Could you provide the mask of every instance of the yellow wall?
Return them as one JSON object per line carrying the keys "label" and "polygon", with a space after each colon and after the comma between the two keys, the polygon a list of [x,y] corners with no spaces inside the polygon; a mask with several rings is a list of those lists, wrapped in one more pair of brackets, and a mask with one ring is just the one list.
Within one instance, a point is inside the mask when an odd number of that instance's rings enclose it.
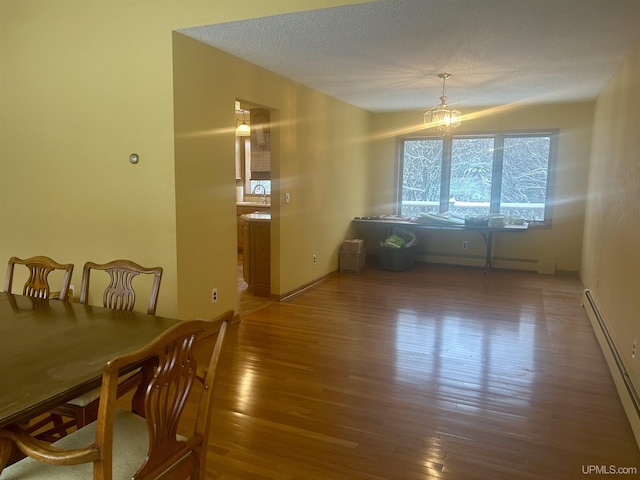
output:
{"label": "yellow wall", "polygon": [[[236,290],[235,230],[234,102],[237,98],[272,109],[272,257],[272,294],[283,295],[338,269],[338,249],[345,237],[350,219],[365,208],[369,183],[368,144],[369,114],[225,53],[176,33],[174,37],[174,65],[176,112],[176,178],[177,192],[179,288],[181,313],[191,314],[205,309],[211,287],[221,287],[220,299],[230,298]],[[194,275],[203,265],[214,271]],[[284,204],[284,192],[290,192],[291,204]],[[318,262],[314,265],[311,260],[314,253]]]}
{"label": "yellow wall", "polygon": [[[472,110],[459,107],[465,115],[465,120],[457,132],[464,133],[498,130],[559,129],[559,142],[552,222],[552,228],[535,228],[523,234],[508,234],[496,235],[493,252],[495,257],[513,259],[513,261],[495,261],[493,265],[536,270],[537,261],[555,261],[559,270],[578,271],[580,267],[585,195],[587,182],[594,103],[588,102],[572,104],[525,106],[498,109]],[[397,144],[396,139],[398,135],[414,134],[420,131],[423,111],[398,113],[382,113],[374,115],[374,126],[372,207],[367,214],[373,215],[393,213],[393,201],[395,194]],[[419,249],[426,254],[426,260],[475,265],[484,265],[484,243],[480,236],[464,232],[432,232],[419,237]],[[469,240],[469,250],[463,251],[462,240]],[[367,245],[375,245],[374,238],[365,238]],[[378,231],[372,235],[379,237],[382,232]]]}
{"label": "yellow wall", "polygon": [[[213,209],[203,205],[230,193],[226,186],[218,192],[199,191],[181,198],[175,187],[183,180],[177,177],[174,159],[173,90],[173,54],[172,31],[179,28],[358,2],[339,0],[308,0],[302,5],[298,0],[263,1],[207,0],[189,2],[156,0],[92,2],[72,0],[0,0],[0,159],[4,182],[0,194],[4,225],[0,249],[0,263],[12,255],[27,256],[42,254],[77,265],[72,282],[79,286],[82,265],[86,260],[103,261],[125,257],[146,265],[161,265],[165,268],[157,314],[166,316],[211,315],[237,302],[228,298],[229,282],[213,273],[219,265],[207,253],[206,264],[198,266],[209,273],[194,272],[193,258],[198,252],[185,253],[183,237],[175,233],[182,223],[207,222],[213,213],[227,227],[230,208],[225,204]],[[191,298],[178,302],[178,270],[184,278],[193,274],[209,300],[211,286],[223,289],[219,304],[190,304]],[[208,227],[201,246],[226,258],[231,252],[231,244],[227,239],[210,242],[212,230]],[[193,218],[179,218],[175,204],[197,206],[189,213]],[[133,151],[140,155],[140,165],[129,165],[128,158]],[[220,124],[227,113],[212,111],[213,122]],[[328,251],[319,251],[323,263],[332,257]],[[297,275],[296,281],[309,278],[308,271]],[[219,71],[218,78],[236,79]],[[283,233],[290,236],[292,228],[284,226]],[[318,272],[324,272],[329,265],[321,264]],[[336,242],[336,234],[332,232],[328,241]]]}
{"label": "yellow wall", "polygon": [[[3,176],[0,198],[5,226],[0,245],[0,262],[14,254],[23,257],[42,254],[76,265],[72,282],[79,288],[83,262],[89,260],[100,262],[126,257],[147,266],[162,265],[165,269],[157,313],[175,313],[176,292],[175,227],[171,84],[169,75],[170,43],[159,22],[144,20],[141,12],[134,8],[106,8],[94,2],[2,1],[0,16],[2,81],[0,91],[0,152]],[[127,159],[133,151],[140,155],[140,163],[134,167]]]}
{"label": "yellow wall", "polygon": [[637,108],[640,103],[640,47],[638,47],[610,80],[599,96],[596,105],[593,141],[581,275],[585,287],[591,289],[599,308],[623,358],[638,391],[640,391],[640,356],[630,357],[634,339],[640,340],[640,299],[639,290],[640,254],[637,249],[640,236],[640,136],[638,132]]}

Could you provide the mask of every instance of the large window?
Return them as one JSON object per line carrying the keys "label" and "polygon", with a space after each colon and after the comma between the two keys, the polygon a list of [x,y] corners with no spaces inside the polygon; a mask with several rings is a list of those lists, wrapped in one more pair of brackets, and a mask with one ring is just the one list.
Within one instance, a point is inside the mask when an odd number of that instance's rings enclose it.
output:
{"label": "large window", "polygon": [[416,216],[422,213],[446,212],[461,217],[497,214],[523,218],[532,223],[550,223],[551,185],[556,149],[557,131],[520,133],[498,133],[441,137],[402,138],[400,146],[400,180],[397,213],[404,216]]}

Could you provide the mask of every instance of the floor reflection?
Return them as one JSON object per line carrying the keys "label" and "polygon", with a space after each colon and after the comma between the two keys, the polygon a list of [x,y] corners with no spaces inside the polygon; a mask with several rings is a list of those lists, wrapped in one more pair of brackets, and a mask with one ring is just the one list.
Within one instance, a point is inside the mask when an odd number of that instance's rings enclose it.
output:
{"label": "floor reflection", "polygon": [[471,312],[467,315],[454,315],[402,312],[397,316],[396,341],[396,381],[433,386],[446,398],[459,404],[465,408],[488,409],[499,408],[500,403],[507,405],[528,401],[535,393],[534,372],[536,333],[536,324],[527,313],[496,321],[486,322]]}

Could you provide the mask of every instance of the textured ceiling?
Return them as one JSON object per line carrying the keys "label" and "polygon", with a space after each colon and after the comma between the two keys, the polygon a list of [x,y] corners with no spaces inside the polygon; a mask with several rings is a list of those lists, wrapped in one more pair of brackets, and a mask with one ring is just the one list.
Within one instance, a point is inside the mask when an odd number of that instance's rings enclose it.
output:
{"label": "textured ceiling", "polygon": [[593,99],[630,52],[640,44],[640,0],[380,0],[374,2],[183,29],[182,33],[286,77],[370,111],[398,111],[419,109],[438,104],[442,85],[437,73],[446,72],[453,74],[447,82],[448,103],[459,108],[466,106],[491,106],[519,102],[543,103]]}

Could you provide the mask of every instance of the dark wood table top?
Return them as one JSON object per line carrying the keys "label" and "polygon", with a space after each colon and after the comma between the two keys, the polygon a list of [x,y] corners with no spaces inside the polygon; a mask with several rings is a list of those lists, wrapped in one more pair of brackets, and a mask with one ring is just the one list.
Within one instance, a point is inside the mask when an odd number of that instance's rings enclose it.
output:
{"label": "dark wood table top", "polygon": [[132,351],[144,345],[179,321],[135,312],[127,312],[55,300],[43,300],[0,292],[0,428],[11,423],[18,423],[48,411],[52,407],[100,385],[103,367],[109,359],[117,355]]}

